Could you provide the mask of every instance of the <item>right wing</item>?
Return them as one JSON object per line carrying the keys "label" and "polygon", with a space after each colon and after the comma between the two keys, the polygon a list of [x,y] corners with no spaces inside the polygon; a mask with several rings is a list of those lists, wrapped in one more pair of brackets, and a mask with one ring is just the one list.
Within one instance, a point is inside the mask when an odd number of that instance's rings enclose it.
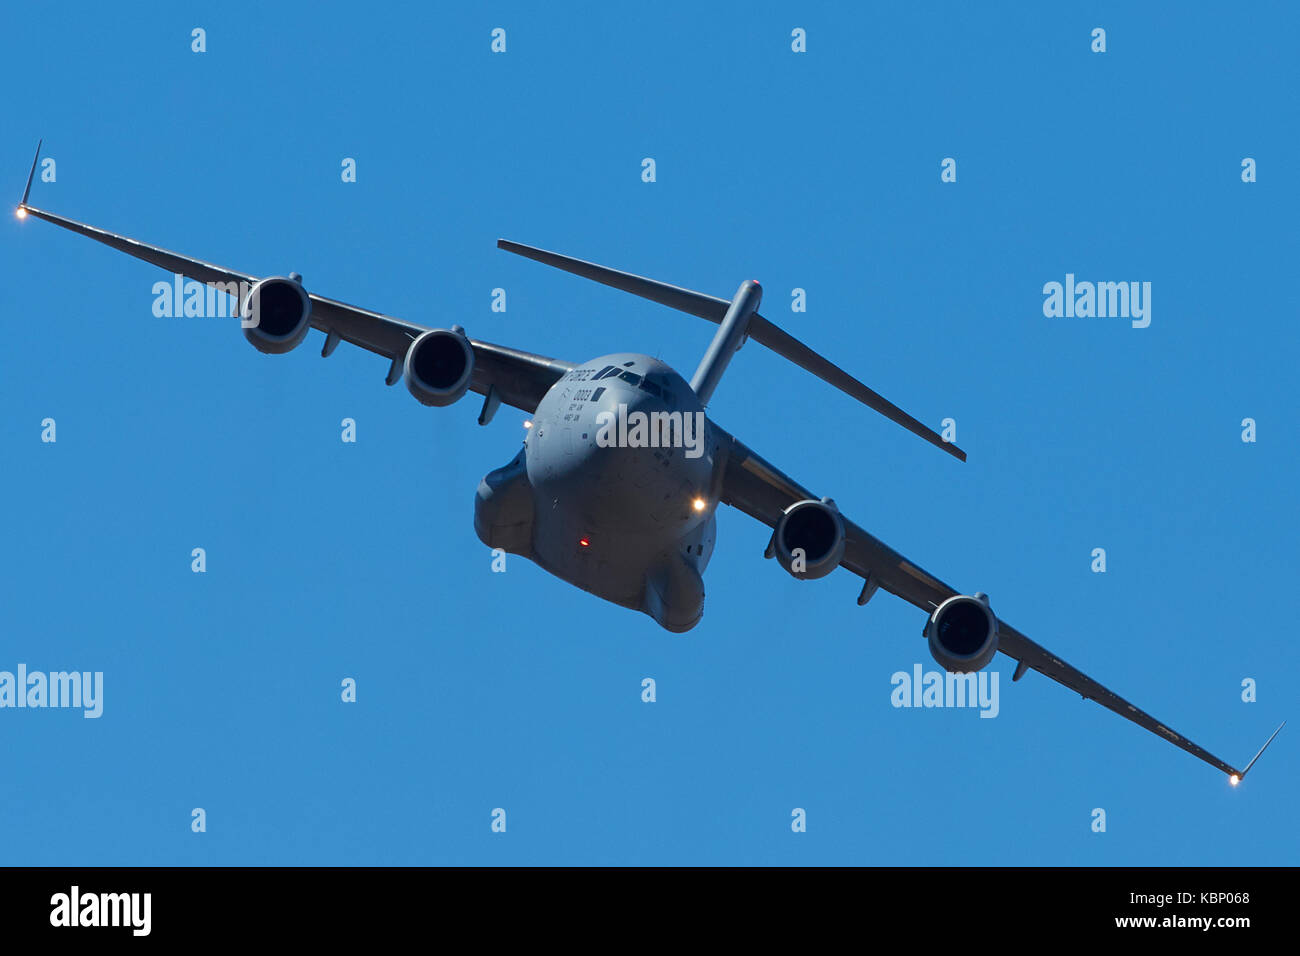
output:
{"label": "right wing", "polygon": [[[1254,759],[1240,771],[1178,733],[1031,640],[1000,618],[998,622],[998,650],[1019,662],[1013,679],[1018,680],[1029,667],[1151,732],[1229,775],[1234,783],[1241,779],[1254,763]],[[877,585],[930,614],[956,591],[842,515],[846,530],[845,553],[840,565],[865,579],[862,604]],[[727,453],[721,501],[739,509],[773,528],[789,506],[801,500],[818,498],[722,429],[717,428]],[[1257,755],[1256,760],[1277,734],[1276,730]]]}
{"label": "right wing", "polygon": [[[531,413],[555,381],[575,367],[570,363],[470,338],[476,361],[469,388],[482,395],[494,388],[501,401]],[[331,339],[346,341],[391,360],[386,382],[391,385],[398,381],[408,347],[427,327],[310,293],[311,309],[310,326],[327,334],[327,350]],[[30,215],[87,237],[171,272],[202,283],[257,283],[257,277],[195,259],[26,205],[26,196],[18,208],[21,215]]]}

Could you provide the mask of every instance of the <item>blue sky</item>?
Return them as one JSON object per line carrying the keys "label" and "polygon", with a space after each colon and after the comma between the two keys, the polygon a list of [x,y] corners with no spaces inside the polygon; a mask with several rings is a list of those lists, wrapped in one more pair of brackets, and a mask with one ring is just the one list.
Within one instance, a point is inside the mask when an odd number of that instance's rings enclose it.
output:
{"label": "blue sky", "polygon": [[[709,407],[713,418],[890,544],[958,588],[988,591],[1000,617],[1226,760],[1240,765],[1296,707],[1300,652],[1285,623],[1296,580],[1295,311],[1296,12],[1292,6],[988,10],[950,4],[848,10],[802,4],[485,6],[141,5],[128,15],[91,4],[9,11],[1,148],[15,201],[39,136],[58,179],[33,186],[33,205],[258,275],[300,271],[312,292],[574,362],[624,348],[661,356],[689,377],[712,332],[708,324],[495,250],[500,235],[722,295],[757,277],[766,315],[932,426],[953,417],[964,466],[752,343],[734,361]],[[40,222],[9,219],[0,229],[6,340],[0,370],[5,535],[0,669],[103,671],[105,713],[0,709],[4,864],[1297,864],[1295,727],[1286,729],[1240,789],[1186,754],[1034,673],[1014,686],[1000,657],[1000,715],[891,707],[891,673],[934,665],[919,634],[925,615],[886,593],[859,609],[852,574],[799,583],[762,558],[767,529],[723,508],[703,623],[683,636],[575,589],[516,557],[497,575],[471,524],[477,480],[515,455],[525,414],[508,408],[480,429],[477,400],[431,410],[384,383],[385,361],[346,345],[322,362],[318,332],[289,356],[260,356],[229,321],[154,318],[151,289],[163,272]],[[1042,286],[1065,278],[1152,282],[1152,322],[1044,317]],[[507,30],[507,53],[489,52],[492,28]],[[789,311],[792,288],[807,289],[807,313]],[[939,182],[944,157],[957,159],[957,183]],[[807,30],[808,53],[790,51],[792,28]],[[190,572],[192,548],[206,548],[207,573]],[[191,28],[206,29],[207,53],[191,53]],[[342,678],[357,680],[357,703],[340,702]],[[343,157],[357,160],[357,183],[340,182]],[[339,440],[343,417],[356,419],[358,442]],[[1242,158],[1257,160],[1258,182],[1241,182]],[[791,832],[791,809],[807,810],[807,833]],[[1107,53],[1089,51],[1096,26],[1107,29]],[[205,808],[207,833],[191,833],[192,808]],[[1095,547],[1107,549],[1107,573],[1090,572]],[[657,702],[641,702],[642,678],[657,680]],[[507,312],[490,311],[494,287],[507,289]],[[1258,681],[1258,702],[1241,701],[1242,679]],[[57,420],[57,443],[39,440],[45,417]],[[1244,417],[1257,420],[1258,442],[1241,442]],[[507,810],[507,833],[490,832],[495,807]],[[641,182],[642,158],[655,158],[657,182]]]}

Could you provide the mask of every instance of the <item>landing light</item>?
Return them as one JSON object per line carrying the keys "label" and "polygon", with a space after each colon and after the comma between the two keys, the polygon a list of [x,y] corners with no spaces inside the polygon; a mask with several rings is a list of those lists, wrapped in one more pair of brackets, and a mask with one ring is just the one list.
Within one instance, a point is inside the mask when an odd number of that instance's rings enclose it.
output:
{"label": "landing light", "polygon": [[1230,782],[1233,787],[1237,786],[1240,781],[1239,775],[1233,774],[1230,777]]}
{"label": "landing light", "polygon": [[705,499],[701,497],[695,497],[692,502],[692,506],[696,512],[704,511],[708,504]]}
{"label": "landing light", "polygon": [[16,215],[18,219],[23,219],[27,217],[27,210],[23,207],[19,206],[16,210]]}
{"label": "landing light", "polygon": [[526,420],[523,424],[523,428],[529,429],[533,427],[533,422],[530,420]]}

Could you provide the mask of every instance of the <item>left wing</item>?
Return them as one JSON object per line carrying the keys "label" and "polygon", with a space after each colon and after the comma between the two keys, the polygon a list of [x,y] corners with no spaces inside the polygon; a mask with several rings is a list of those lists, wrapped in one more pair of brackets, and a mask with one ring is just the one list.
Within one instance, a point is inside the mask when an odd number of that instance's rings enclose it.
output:
{"label": "left wing", "polygon": [[[1018,680],[1029,667],[1163,738],[1239,781],[1255,760],[1240,771],[1179,734],[1023,635],[1010,625],[999,619],[998,650],[1019,662],[1014,678]],[[930,614],[947,598],[960,593],[914,564],[845,517],[846,543],[841,566],[866,579],[860,604],[865,602],[876,584]],[[720,499],[774,528],[785,510],[797,501],[818,498],[719,427],[718,429],[727,457]],[[1256,760],[1280,730],[1281,726],[1257,754]]]}
{"label": "left wing", "polygon": [[[390,385],[398,382],[408,347],[427,327],[310,293],[311,308],[310,325],[327,335],[322,355],[328,355],[337,341],[346,341],[391,360],[386,382]],[[501,401],[531,413],[554,382],[575,366],[570,363],[481,341],[470,339],[476,361],[469,388],[484,396],[493,388]],[[25,196],[18,208],[20,217],[33,216],[87,237],[171,272],[202,283],[257,283],[258,277],[212,264],[29,206]]]}

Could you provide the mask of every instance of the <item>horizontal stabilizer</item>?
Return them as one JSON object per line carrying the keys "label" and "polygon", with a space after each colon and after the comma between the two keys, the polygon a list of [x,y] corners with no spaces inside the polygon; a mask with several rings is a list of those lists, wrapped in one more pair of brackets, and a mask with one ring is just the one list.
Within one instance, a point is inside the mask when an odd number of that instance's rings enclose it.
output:
{"label": "horizontal stabilizer", "polygon": [[593,263],[503,239],[496,244],[499,248],[636,295],[658,303],[708,320],[716,324],[721,322],[730,304],[730,300],[711,296],[647,278],[615,270]]}
{"label": "horizontal stabilizer", "polygon": [[[748,337],[798,365],[939,448],[961,460],[966,461],[966,453],[821,355],[758,314],[754,314],[748,324]],[[499,248],[696,316],[720,325],[731,304],[730,300],[708,295],[545,250],[502,239],[497,244]]]}

